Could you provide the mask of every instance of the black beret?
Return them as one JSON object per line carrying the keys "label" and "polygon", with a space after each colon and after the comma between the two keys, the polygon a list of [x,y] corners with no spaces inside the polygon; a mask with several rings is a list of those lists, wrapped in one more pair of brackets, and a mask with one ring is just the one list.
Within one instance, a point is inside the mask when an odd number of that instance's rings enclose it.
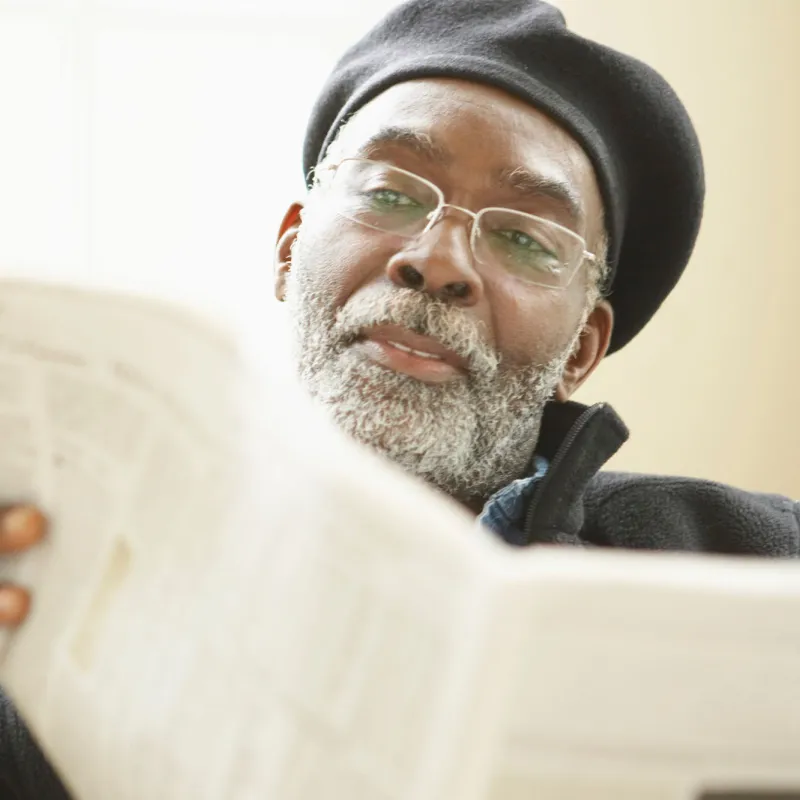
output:
{"label": "black beret", "polygon": [[358,109],[393,84],[426,77],[454,77],[498,87],[548,113],[579,141],[593,163],[602,192],[609,243],[610,278],[605,288],[617,318],[609,352],[622,348],[643,328],[675,285],[690,257],[702,215],[704,184],[701,150],[688,114],[672,89],[658,73],[638,60],[569,31],[561,11],[540,0],[412,0],[398,7],[346,52],[335,67],[313,109],[304,143],[303,164],[307,179],[344,122]]}

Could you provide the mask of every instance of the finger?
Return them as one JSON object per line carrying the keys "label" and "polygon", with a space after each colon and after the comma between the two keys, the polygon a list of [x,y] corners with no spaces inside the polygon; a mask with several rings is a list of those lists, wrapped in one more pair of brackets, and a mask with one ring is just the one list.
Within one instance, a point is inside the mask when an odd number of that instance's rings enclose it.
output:
{"label": "finger", "polygon": [[0,553],[10,553],[25,549],[33,545],[43,537],[46,531],[47,523],[46,519],[42,513],[32,506],[22,505],[8,508],[0,512]]}
{"label": "finger", "polygon": [[5,627],[13,627],[19,625],[26,617],[30,608],[30,595],[26,590],[20,587],[7,584],[0,584],[0,626]]}

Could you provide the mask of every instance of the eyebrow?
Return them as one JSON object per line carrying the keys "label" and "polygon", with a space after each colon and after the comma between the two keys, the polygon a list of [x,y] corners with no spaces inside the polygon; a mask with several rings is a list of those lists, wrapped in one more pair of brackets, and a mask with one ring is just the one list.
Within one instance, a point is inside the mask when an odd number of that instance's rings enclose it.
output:
{"label": "eyebrow", "polygon": [[529,170],[523,167],[516,168],[502,171],[498,176],[498,180],[501,185],[506,186],[522,194],[547,197],[556,201],[566,210],[574,222],[580,225],[584,220],[584,213],[583,204],[577,191],[568,183],[557,178],[547,177]]}
{"label": "eyebrow", "polygon": [[407,149],[419,156],[428,160],[446,165],[452,162],[452,157],[448,150],[434,141],[429,134],[410,128],[395,126],[389,126],[383,128],[367,139],[360,149],[368,153],[392,145],[398,145]]}

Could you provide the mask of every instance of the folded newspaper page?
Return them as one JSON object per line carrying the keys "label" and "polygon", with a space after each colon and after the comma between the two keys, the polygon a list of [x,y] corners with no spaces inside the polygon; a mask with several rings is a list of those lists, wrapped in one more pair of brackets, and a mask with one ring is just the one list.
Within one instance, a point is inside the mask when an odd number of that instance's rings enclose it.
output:
{"label": "folded newspaper page", "polygon": [[588,798],[595,800],[698,800],[716,797],[769,800],[800,799],[800,562],[661,553],[587,552],[547,549],[518,556],[528,591],[524,640],[517,649],[521,672],[517,678],[487,797],[493,800]]}
{"label": "folded newspaper page", "polygon": [[0,561],[0,578],[30,585],[35,599],[30,620],[2,643],[0,679],[78,800],[313,800],[578,800],[680,800],[800,796],[800,564],[670,555],[505,547],[484,532],[461,510],[349,441],[326,423],[288,376],[236,336],[185,311],[147,299],[20,282],[0,283],[0,501],[35,501],[53,520],[48,542],[28,554]]}
{"label": "folded newspaper page", "polygon": [[214,329],[158,303],[46,286],[0,285],[0,485],[6,501],[33,500],[48,512],[54,522],[47,545],[13,562],[2,562],[2,576],[33,587],[33,615],[8,643],[0,677],[71,789],[80,800],[202,798],[476,798],[489,773],[489,752],[508,683],[505,641],[514,628],[501,612],[505,587],[491,576],[496,544],[475,529],[466,515],[352,445],[320,421],[286,383],[271,389],[245,368],[246,357]]}

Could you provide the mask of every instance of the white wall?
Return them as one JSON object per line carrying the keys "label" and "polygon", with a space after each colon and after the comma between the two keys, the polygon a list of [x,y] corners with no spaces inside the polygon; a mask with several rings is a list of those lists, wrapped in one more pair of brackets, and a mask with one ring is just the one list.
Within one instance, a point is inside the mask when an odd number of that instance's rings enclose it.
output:
{"label": "white wall", "polygon": [[[302,192],[300,152],[304,122],[316,91],[339,52],[395,2],[384,0],[309,0],[294,4],[249,0],[0,0],[0,267],[7,272],[69,277],[154,291],[241,317],[264,319],[275,313],[270,294],[271,247],[284,205]],[[584,392],[584,399],[609,399],[623,412],[635,435],[616,461],[616,467],[711,476],[756,488],[800,494],[800,438],[796,306],[800,291],[800,270],[796,232],[800,200],[800,56],[795,44],[800,33],[800,3],[793,0],[663,0],[560,0],[575,28],[648,60],[673,82],[696,120],[706,153],[709,184],[708,213],[696,255],[682,285],[650,328],[624,352],[611,358]]]}
{"label": "white wall", "polygon": [[0,264],[4,270],[74,276],[156,290],[236,313],[263,313],[270,308],[269,279],[275,230],[287,202],[303,193],[300,154],[304,123],[318,88],[357,27],[366,27],[389,4],[363,0],[335,4],[323,0],[293,4],[249,0],[0,0]]}

